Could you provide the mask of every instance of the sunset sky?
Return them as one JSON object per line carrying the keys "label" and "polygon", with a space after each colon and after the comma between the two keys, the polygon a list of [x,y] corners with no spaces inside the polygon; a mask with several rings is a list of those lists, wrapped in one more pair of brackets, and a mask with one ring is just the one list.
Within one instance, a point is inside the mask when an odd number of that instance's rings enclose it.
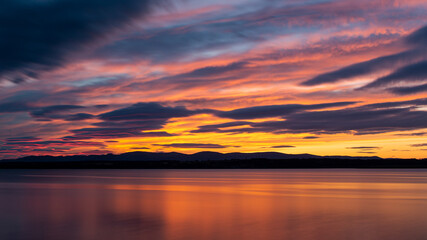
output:
{"label": "sunset sky", "polygon": [[2,0],[0,11],[0,159],[32,155],[63,155],[121,153],[131,151],[152,151],[192,153],[202,151],[235,152],[266,152],[273,151],[294,154],[369,156],[409,158],[427,158],[427,0],[417,0],[177,0],[167,1],[131,0]]}

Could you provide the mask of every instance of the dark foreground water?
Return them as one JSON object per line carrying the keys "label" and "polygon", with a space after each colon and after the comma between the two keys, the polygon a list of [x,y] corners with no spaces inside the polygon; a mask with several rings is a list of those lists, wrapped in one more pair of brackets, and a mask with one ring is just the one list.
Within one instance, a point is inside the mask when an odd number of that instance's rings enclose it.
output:
{"label": "dark foreground water", "polygon": [[309,239],[334,240],[353,239],[361,240],[376,239],[427,240],[427,170],[421,170],[0,170],[0,239],[59,240],[99,240],[121,239],[125,240],[142,239],[180,239],[184,240],[201,239],[239,240],[244,239]]}

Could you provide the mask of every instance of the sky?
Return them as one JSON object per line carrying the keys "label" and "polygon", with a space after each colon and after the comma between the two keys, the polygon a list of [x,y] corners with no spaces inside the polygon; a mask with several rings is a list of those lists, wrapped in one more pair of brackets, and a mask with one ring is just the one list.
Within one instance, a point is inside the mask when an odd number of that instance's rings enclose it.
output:
{"label": "sky", "polygon": [[427,0],[413,0],[205,0],[3,0],[0,11],[0,159],[37,155],[116,154],[132,151],[149,151],[193,153],[201,151],[234,152],[277,152],[300,154],[396,157],[401,158],[427,158],[427,14]]}

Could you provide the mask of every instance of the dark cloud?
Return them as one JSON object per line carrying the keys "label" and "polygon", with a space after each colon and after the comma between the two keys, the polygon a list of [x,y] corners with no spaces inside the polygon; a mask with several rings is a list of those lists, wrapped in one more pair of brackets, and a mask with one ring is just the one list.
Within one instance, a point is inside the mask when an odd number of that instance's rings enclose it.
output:
{"label": "dark cloud", "polygon": [[371,60],[362,62],[347,66],[338,70],[322,74],[317,76],[302,83],[302,85],[309,86],[313,86],[328,83],[333,83],[338,81],[374,73],[378,71],[385,70],[403,65],[409,62],[413,62],[417,60],[420,60],[425,57],[426,51],[414,50],[411,50],[403,52],[386,56],[379,57]]}
{"label": "dark cloud", "polygon": [[423,143],[419,144],[412,144],[411,147],[426,147],[427,145],[427,143]]}
{"label": "dark cloud", "polygon": [[275,146],[271,146],[270,148],[293,148],[296,146],[288,145],[279,145]]}
{"label": "dark cloud", "polygon": [[218,112],[215,114],[219,117],[237,119],[252,119],[273,117],[284,116],[297,112],[299,112],[307,110],[311,110],[327,108],[346,106],[357,103],[355,102],[336,102],[332,103],[326,103],[309,105],[295,104],[276,105],[260,106],[244,108],[237,109],[229,111],[222,112]]}
{"label": "dark cloud", "polygon": [[149,103],[136,103],[131,106],[109,112],[99,115],[99,117],[103,122],[94,125],[101,126],[113,126],[115,127],[124,126],[140,128],[145,130],[154,129],[158,129],[162,127],[169,119],[173,118],[177,118],[186,117],[202,113],[207,113],[213,110],[190,110],[182,106],[178,106],[174,107],[164,106],[158,103],[153,102]]}
{"label": "dark cloud", "polygon": [[427,83],[425,84],[415,86],[407,87],[399,87],[389,88],[388,91],[398,95],[404,95],[415,94],[427,91]]}
{"label": "dark cloud", "polygon": [[70,131],[73,135],[65,137],[68,139],[94,139],[98,138],[102,139],[136,137],[165,137],[172,136],[174,135],[163,131],[153,132],[145,132],[151,130],[159,130],[172,118],[176,118],[192,116],[200,113],[211,112],[211,110],[190,110],[182,106],[170,107],[153,102],[148,103],[137,103],[130,106],[104,113],[97,116],[97,118],[103,121],[91,124],[96,127],[76,129]]}
{"label": "dark cloud", "polygon": [[146,147],[132,147],[129,149],[136,150],[146,150],[150,148]]}
{"label": "dark cloud", "polygon": [[427,26],[425,26],[415,31],[405,38],[405,41],[409,44],[417,46],[425,47],[427,44]]}
{"label": "dark cloud", "polygon": [[[427,99],[414,99],[414,100],[363,105],[363,106],[334,110],[312,111],[301,111],[291,112],[286,115],[283,120],[258,122],[231,122],[218,125],[203,125],[192,132],[242,133],[263,132],[267,132],[279,134],[286,133],[304,133],[321,134],[350,133],[359,135],[364,134],[375,134],[396,131],[403,131],[427,128],[427,112],[416,108],[427,104]],[[225,128],[228,126],[245,126],[241,128]],[[266,114],[260,114],[257,118],[263,118]],[[257,117],[254,110],[250,116]],[[260,109],[263,109],[261,105]]]}
{"label": "dark cloud", "polygon": [[385,102],[372,104],[365,105],[360,107],[360,108],[365,109],[380,109],[395,108],[412,106],[413,107],[427,105],[427,98],[419,98],[421,99],[416,99],[404,101],[389,102]]}
{"label": "dark cloud", "polygon": [[30,115],[36,118],[55,118],[55,115],[58,113],[64,112],[72,110],[84,108],[83,106],[69,105],[54,105],[50,106],[39,108],[31,112]]}
{"label": "dark cloud", "polygon": [[102,106],[96,106],[88,107],[76,105],[59,105],[39,106],[47,103],[43,103],[42,99],[48,97],[47,93],[39,91],[21,91],[16,93],[9,97],[0,100],[0,113],[28,112],[30,116],[34,118],[38,121],[48,121],[56,119],[60,119],[68,121],[79,121],[89,119],[95,117],[88,113],[75,113],[76,110],[91,110],[95,109],[102,108]]}
{"label": "dark cloud", "polygon": [[380,87],[391,84],[402,82],[414,82],[427,80],[427,61],[424,61],[406,66],[398,69],[392,73],[386,76],[377,79],[361,88],[360,89],[364,89],[376,87]]}
{"label": "dark cloud", "polygon": [[380,149],[380,147],[372,146],[359,146],[357,147],[347,147],[347,149],[359,149],[357,150],[364,149],[369,150],[376,149]]}
{"label": "dark cloud", "polygon": [[[186,117],[200,113],[209,112],[212,110],[189,110],[184,107],[165,107],[157,103],[138,103],[128,107],[98,115],[97,118],[98,118],[104,121],[93,124],[100,127],[120,127],[124,125],[138,127],[146,130],[153,129],[157,129],[164,125],[168,119],[176,117]],[[86,110],[96,110],[103,107],[96,106],[88,107],[76,105],[55,105],[42,107],[30,106],[27,102],[9,104],[2,110],[7,111],[29,111],[32,117],[39,121],[47,121],[56,119],[60,119],[68,121],[80,121],[95,118],[94,115],[87,113],[74,113],[75,111]],[[21,109],[17,107],[22,106]]]}
{"label": "dark cloud", "polygon": [[397,136],[423,136],[427,135],[427,132],[418,132],[414,133],[410,133],[400,134],[394,134]]}
{"label": "dark cloud", "polygon": [[81,121],[94,118],[93,114],[85,113],[72,113],[76,110],[87,109],[87,107],[76,105],[53,105],[51,106],[41,107],[34,110],[30,112],[30,115],[38,121],[47,121],[51,120],[60,119],[68,121]]}
{"label": "dark cloud", "polygon": [[109,0],[53,0],[49,1],[21,0],[3,0],[0,12],[0,22],[4,23],[0,29],[0,53],[0,77],[15,83],[23,82],[28,78],[36,78],[39,72],[51,69],[60,66],[68,56],[104,38],[113,31],[120,29],[133,20],[147,13],[152,5],[159,1],[143,0],[125,0],[121,1]]}
{"label": "dark cloud", "polygon": [[281,130],[284,133],[288,132],[295,133],[335,133],[345,132],[349,133],[353,131],[358,134],[374,134],[384,132],[419,129],[427,127],[427,123],[425,120],[427,116],[427,112],[423,111],[416,111],[409,108],[387,109],[373,110],[356,108],[340,110],[308,112],[298,113],[287,116],[285,121],[273,121],[257,123],[253,123],[251,126],[263,131],[273,132]]}
{"label": "dark cloud", "polygon": [[182,117],[187,117],[198,113],[202,113],[204,111],[195,111],[189,110],[184,107],[180,106],[176,107],[165,107],[158,103],[152,102],[150,103],[136,103],[129,107],[123,108],[99,115],[99,118],[105,121],[120,121],[143,120],[154,120],[163,121],[167,120],[171,118]]}
{"label": "dark cloud", "polygon": [[85,113],[76,113],[78,114],[73,114],[66,116],[67,117],[63,120],[70,121],[78,121],[90,119],[91,119],[95,117],[91,114]]}
{"label": "dark cloud", "polygon": [[303,137],[303,139],[317,139],[320,137],[314,136],[305,136],[307,137]]}
{"label": "dark cloud", "polygon": [[171,144],[152,144],[155,146],[171,147],[176,148],[225,148],[228,146],[225,146],[217,144],[210,144],[192,143],[173,143]]}

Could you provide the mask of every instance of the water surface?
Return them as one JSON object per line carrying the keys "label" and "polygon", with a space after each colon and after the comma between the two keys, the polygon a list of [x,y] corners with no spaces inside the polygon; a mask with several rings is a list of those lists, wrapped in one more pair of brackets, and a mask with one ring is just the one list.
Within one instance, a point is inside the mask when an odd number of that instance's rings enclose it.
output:
{"label": "water surface", "polygon": [[427,170],[421,170],[0,170],[0,239],[57,240],[77,239],[81,240],[140,239],[169,239],[173,240],[212,239],[230,240],[247,239],[308,239],[312,240],[373,239],[396,239],[427,240]]}

